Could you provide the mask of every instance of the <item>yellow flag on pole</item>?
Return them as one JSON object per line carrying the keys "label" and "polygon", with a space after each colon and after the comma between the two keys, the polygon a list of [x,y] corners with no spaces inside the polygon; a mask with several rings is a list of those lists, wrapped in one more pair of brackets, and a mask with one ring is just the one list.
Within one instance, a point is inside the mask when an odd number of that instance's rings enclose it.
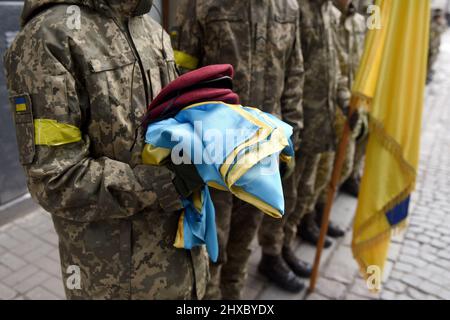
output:
{"label": "yellow flag on pole", "polygon": [[406,225],[410,196],[414,189],[419,159],[420,138],[428,53],[430,14],[430,0],[380,0],[377,2],[381,20],[380,28],[368,31],[365,51],[353,89],[353,96],[368,103],[371,132],[366,155],[365,173],[362,180],[357,211],[354,224],[352,248],[354,256],[366,276],[369,267],[375,266],[383,270],[388,252],[392,231]]}

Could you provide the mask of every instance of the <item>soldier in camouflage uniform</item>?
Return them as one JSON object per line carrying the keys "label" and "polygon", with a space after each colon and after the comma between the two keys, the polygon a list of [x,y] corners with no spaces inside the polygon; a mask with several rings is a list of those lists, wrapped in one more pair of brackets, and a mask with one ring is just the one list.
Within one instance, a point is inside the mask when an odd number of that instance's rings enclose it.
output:
{"label": "soldier in camouflage uniform", "polygon": [[446,31],[447,27],[443,10],[441,9],[432,9],[431,18],[430,35],[428,61],[428,68],[427,83],[431,82],[433,77],[433,67],[438,57],[440,50],[441,40],[442,34]]}
{"label": "soldier in camouflage uniform", "polygon": [[[208,264],[204,248],[197,248],[190,251],[175,249],[173,245],[177,229],[181,203],[172,182],[173,174],[164,167],[143,166],[141,161],[142,141],[133,144],[135,133],[148,104],[166,84],[177,76],[169,38],[157,23],[147,16],[153,1],[85,0],[27,0],[24,7],[21,31],[4,58],[16,126],[21,162],[25,169],[31,194],[51,214],[58,235],[63,279],[71,285],[65,287],[68,299],[191,299],[203,297],[208,275]],[[77,274],[81,283],[77,286]]]}
{"label": "soldier in camouflage uniform", "polygon": [[[342,72],[348,77],[348,88],[352,88],[364,49],[365,37],[367,30],[367,26],[364,16],[358,13],[356,7],[351,0],[335,0],[337,7],[342,11],[342,17],[338,32],[338,40],[337,45],[341,47],[339,56]],[[342,190],[356,197],[358,196],[361,177],[364,164],[364,160],[365,152],[368,141],[368,116],[367,111],[362,106],[359,110],[359,121],[353,131],[349,149],[355,155],[348,154],[348,161],[345,166],[341,181],[343,183]],[[353,162],[351,167],[348,163]]]}
{"label": "soldier in camouflage uniform", "polygon": [[[294,139],[297,140],[299,131],[302,127],[302,109],[303,65],[300,44],[298,5],[294,0],[185,0],[180,5],[177,18],[177,25],[172,33],[177,63],[184,69],[192,69],[210,64],[227,63],[234,65],[236,73],[234,82],[235,90],[240,96],[242,104],[257,107],[266,112],[271,113],[294,126]],[[213,190],[212,196],[216,209],[220,251],[218,263],[211,265],[211,281],[208,286],[208,298],[239,299],[245,282],[247,262],[251,252],[250,247],[263,216],[260,211],[235,198],[229,193]],[[279,252],[275,252],[272,257],[264,256],[270,263],[270,271],[274,270],[282,285],[290,291],[299,291],[303,286],[301,282],[280,257]],[[269,222],[282,236],[283,220]],[[269,269],[263,272],[268,275]]]}
{"label": "soldier in camouflage uniform", "polygon": [[336,135],[335,124],[336,102],[337,93],[347,90],[343,85],[347,82],[341,75],[337,54],[335,48],[336,26],[339,22],[339,11],[333,7],[331,1],[323,0],[298,0],[301,14],[302,48],[305,64],[305,79],[303,108],[304,112],[304,128],[301,133],[301,152],[298,163],[297,177],[298,193],[295,211],[288,218],[285,230],[285,246],[292,246],[296,235],[298,226],[304,216],[301,228],[303,234],[309,237],[318,238],[319,230],[313,216],[308,214],[312,212],[318,196],[326,187],[327,183],[317,184],[317,175],[321,158],[328,152],[334,151],[336,147]]}
{"label": "soldier in camouflage uniform", "polygon": [[374,0],[359,0],[355,3],[354,4],[357,9],[358,13],[366,17],[369,15],[368,10],[369,6],[374,4]]}
{"label": "soldier in camouflage uniform", "polygon": [[[347,82],[340,85],[341,90],[338,91],[337,102],[341,108],[336,108],[336,116],[335,120],[336,132],[336,145],[340,142],[347,120],[345,108],[349,107],[350,99],[350,91],[358,69],[364,46],[365,29],[366,29],[364,17],[357,13],[356,8],[351,0],[334,0],[334,4],[341,12],[339,23],[336,30],[336,50],[339,60],[341,73],[343,75],[341,79]],[[356,125],[353,134],[350,138],[344,163],[341,174],[341,184],[350,178],[354,169],[356,142],[361,140],[361,136],[366,136],[360,126]],[[330,152],[322,156],[317,175],[316,185],[329,185],[331,175],[334,165],[336,153]],[[328,190],[328,186],[316,197],[318,197],[314,212],[317,225],[320,226],[324,209],[326,204]],[[330,221],[328,232],[328,236],[335,238],[344,236],[344,231]],[[362,109],[358,118],[360,123],[364,117],[367,121],[367,116]],[[316,237],[307,239],[316,244],[318,239]],[[362,156],[356,160],[363,163]],[[365,149],[365,143],[363,142],[360,147]],[[332,244],[329,241],[324,245],[328,246]]]}

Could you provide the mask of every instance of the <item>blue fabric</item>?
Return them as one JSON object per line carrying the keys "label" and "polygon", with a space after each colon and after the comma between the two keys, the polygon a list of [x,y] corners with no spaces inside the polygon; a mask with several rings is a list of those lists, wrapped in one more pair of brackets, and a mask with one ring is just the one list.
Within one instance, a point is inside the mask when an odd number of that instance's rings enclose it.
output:
{"label": "blue fabric", "polygon": [[386,214],[386,216],[391,226],[396,226],[407,218],[409,210],[410,198],[411,197],[409,197],[399,204],[393,209]]}
{"label": "blue fabric", "polygon": [[16,97],[15,100],[15,104],[26,104],[27,102],[25,97]]}
{"label": "blue fabric", "polygon": [[204,200],[203,204],[202,211],[198,212],[191,201],[186,199],[183,200],[183,204],[185,208],[183,225],[184,239],[184,245],[186,249],[190,249],[194,247],[206,244],[208,253],[212,261],[216,263],[218,256],[218,244],[215,217],[215,210],[210,195],[209,189],[207,187],[202,190],[202,195]]}
{"label": "blue fabric", "polygon": [[[182,154],[188,162],[193,162],[203,180],[206,184],[213,182],[232,192],[238,197],[244,200],[257,206],[262,204],[274,210],[280,217],[284,214],[284,199],[279,167],[279,158],[281,153],[293,157],[294,152],[290,138],[292,134],[292,127],[275,117],[257,110],[240,106],[230,106],[223,103],[203,103],[180,111],[175,117],[151,124],[148,128],[146,135],[146,143],[155,147],[172,149],[172,160],[176,164],[173,154],[178,155]],[[190,199],[182,199],[185,207],[185,218],[183,224],[184,246],[187,250],[205,243],[211,259],[216,262],[218,254],[218,249],[214,207],[210,197],[208,186],[203,189],[203,206],[201,212],[196,209]],[[269,147],[269,154],[258,162],[246,169],[244,174],[233,184],[227,184],[227,180],[232,170],[239,170],[243,168],[239,160],[249,159],[248,154],[254,154],[265,145]],[[245,148],[239,152],[224,178],[220,171],[223,164],[230,153],[253,137],[263,127],[270,128],[268,136],[259,142]],[[226,142],[223,146],[216,140],[218,136],[227,136]],[[278,143],[280,134],[283,138],[283,142]],[[254,122],[258,120],[265,125],[260,125]],[[249,201],[248,196],[258,199]]]}

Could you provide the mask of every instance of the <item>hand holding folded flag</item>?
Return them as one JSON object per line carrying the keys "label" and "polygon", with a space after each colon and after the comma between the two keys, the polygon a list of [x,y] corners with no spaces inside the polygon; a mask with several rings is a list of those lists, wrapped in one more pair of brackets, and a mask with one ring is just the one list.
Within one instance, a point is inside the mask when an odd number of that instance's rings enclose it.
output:
{"label": "hand holding folded flag", "polygon": [[[184,211],[180,217],[178,230],[175,241],[175,247],[188,249],[205,244],[211,259],[215,261],[218,255],[218,249],[214,208],[209,192],[208,186],[230,192],[237,197],[255,206],[265,213],[275,218],[281,218],[284,212],[284,201],[279,161],[290,161],[294,153],[291,141],[292,127],[273,116],[256,109],[239,105],[237,96],[231,89],[232,66],[227,65],[218,65],[203,68],[181,76],[162,91],[149,108],[146,120],[149,124],[146,136],[146,146],[142,155],[144,164],[155,165],[163,165],[170,161],[175,162],[171,167],[175,170],[178,160],[187,160],[187,166],[194,166],[206,186],[192,193],[190,188],[179,187],[183,196]],[[229,140],[229,133],[239,133],[234,135]],[[214,133],[212,140],[208,133]]]}

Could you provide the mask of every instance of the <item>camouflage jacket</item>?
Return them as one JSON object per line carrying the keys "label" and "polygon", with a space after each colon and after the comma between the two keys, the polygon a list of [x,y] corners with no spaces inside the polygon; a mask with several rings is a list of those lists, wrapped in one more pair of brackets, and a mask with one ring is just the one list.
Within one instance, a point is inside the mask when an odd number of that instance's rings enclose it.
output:
{"label": "camouflage jacket", "polygon": [[430,41],[429,45],[430,49],[429,50],[434,53],[438,54],[441,43],[441,37],[443,33],[447,30],[448,26],[447,26],[445,18],[442,16],[443,17],[436,16],[434,11],[432,11],[430,29]]}
{"label": "camouflage jacket", "polygon": [[[374,0],[358,0],[357,2],[356,0],[355,6],[360,14],[366,17],[369,16],[368,10],[369,6],[373,5],[374,4]],[[355,2],[354,0],[353,2]]]}
{"label": "camouflage jacket", "polygon": [[303,96],[304,128],[301,135],[302,144],[301,148],[302,152],[312,154],[335,150],[335,129],[334,125],[337,94],[339,90],[345,90],[347,82],[346,78],[341,76],[340,67],[335,46],[337,26],[340,14],[330,1],[324,0],[298,0],[300,8],[300,26],[302,33],[302,47],[305,69],[305,79]]}
{"label": "camouflage jacket", "polygon": [[[23,27],[5,57],[5,66],[16,126],[21,161],[26,171],[30,193],[52,216],[59,238],[62,272],[68,299],[188,299],[203,296],[207,275],[208,262],[203,248],[188,251],[175,249],[173,245],[176,234],[181,203],[171,182],[172,176],[167,169],[140,165],[143,144],[140,138],[133,148],[135,131],[148,104],[161,88],[177,76],[169,36],[162,33],[161,26],[148,17],[130,15],[139,1],[99,0],[27,0],[23,12]],[[77,286],[77,271],[81,284]]]}
{"label": "camouflage jacket", "polygon": [[298,137],[298,132],[303,125],[302,106],[302,92],[304,75],[300,39],[298,6],[295,0],[182,0],[179,6],[176,25],[172,33],[177,63],[185,69],[193,69],[199,66],[222,63],[232,64],[236,72],[234,83],[235,91],[239,94],[242,104],[257,107],[264,111],[275,115],[292,125],[296,131],[295,137]]}
{"label": "camouflage jacket", "polygon": [[356,75],[364,49],[365,37],[367,28],[366,26],[365,19],[361,14],[357,13],[355,6],[350,3],[349,7],[342,14],[338,25],[337,26],[337,34],[336,43],[338,56],[341,67],[342,75],[346,77],[348,81],[347,87],[350,91]]}

